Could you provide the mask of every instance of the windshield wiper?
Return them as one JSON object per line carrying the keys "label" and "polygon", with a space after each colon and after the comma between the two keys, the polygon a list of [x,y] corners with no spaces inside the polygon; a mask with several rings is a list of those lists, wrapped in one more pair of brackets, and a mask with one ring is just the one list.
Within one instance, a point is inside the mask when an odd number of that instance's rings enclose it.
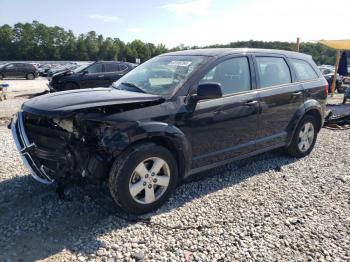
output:
{"label": "windshield wiper", "polygon": [[148,93],[136,84],[132,82],[122,82],[121,84],[131,87],[138,90],[138,91],[144,93]]}

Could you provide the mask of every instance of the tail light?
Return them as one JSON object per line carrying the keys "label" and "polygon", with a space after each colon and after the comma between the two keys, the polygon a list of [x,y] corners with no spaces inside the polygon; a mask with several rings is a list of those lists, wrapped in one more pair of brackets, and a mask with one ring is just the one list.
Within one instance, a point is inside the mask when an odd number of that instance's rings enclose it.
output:
{"label": "tail light", "polygon": [[327,97],[328,95],[329,85],[327,82],[325,85],[325,93]]}

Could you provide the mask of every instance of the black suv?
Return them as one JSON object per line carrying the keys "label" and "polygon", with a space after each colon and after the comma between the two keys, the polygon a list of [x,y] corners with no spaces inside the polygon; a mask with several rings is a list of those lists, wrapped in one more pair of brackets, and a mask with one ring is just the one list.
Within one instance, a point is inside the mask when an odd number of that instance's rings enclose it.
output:
{"label": "black suv", "polygon": [[94,180],[108,180],[110,191],[116,203],[129,212],[139,214],[153,210],[166,201],[180,181],[192,174],[225,164],[231,161],[244,158],[280,147],[285,147],[287,152],[294,157],[304,157],[311,152],[324,121],[328,84],[309,55],[286,51],[251,49],[206,49],[183,51],[161,55],[144,63],[117,81],[109,88],[86,89],[40,96],[27,101],[13,120],[11,126],[14,139],[25,163],[37,181],[48,184],[55,182],[59,185],[67,184],[73,178],[82,177]]}
{"label": "black suv", "polygon": [[35,79],[38,75],[38,73],[37,69],[34,65],[27,63],[6,63],[8,64],[1,65],[0,68],[0,80],[6,77],[24,77],[30,80],[31,80]]}
{"label": "black suv", "polygon": [[53,75],[49,85],[50,90],[54,92],[57,91],[64,91],[68,90],[86,88],[105,87],[109,87],[115,81],[136,67],[136,65],[130,63],[114,61],[97,61],[87,66],[83,66],[73,70],[68,69]]}

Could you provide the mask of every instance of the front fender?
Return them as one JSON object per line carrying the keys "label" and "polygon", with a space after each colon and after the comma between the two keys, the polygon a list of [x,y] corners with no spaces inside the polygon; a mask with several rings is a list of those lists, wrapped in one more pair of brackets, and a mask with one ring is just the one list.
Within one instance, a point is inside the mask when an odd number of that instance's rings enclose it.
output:
{"label": "front fender", "polygon": [[190,144],[184,134],[180,129],[173,125],[161,122],[149,121],[151,122],[135,122],[123,128],[111,127],[105,129],[102,141],[103,146],[115,157],[121,154],[128,147],[136,143],[144,141],[151,141],[156,143],[170,145],[172,149],[176,150],[176,154],[178,158],[179,169],[181,174],[186,174],[190,167],[192,156]]}

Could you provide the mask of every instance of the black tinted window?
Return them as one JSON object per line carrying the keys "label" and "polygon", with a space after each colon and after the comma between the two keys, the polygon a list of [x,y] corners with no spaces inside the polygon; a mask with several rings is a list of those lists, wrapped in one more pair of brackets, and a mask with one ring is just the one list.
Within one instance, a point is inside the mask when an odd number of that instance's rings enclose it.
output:
{"label": "black tinted window", "polygon": [[119,66],[119,64],[111,63],[106,63],[105,66],[105,72],[116,72],[120,71]]}
{"label": "black tinted window", "polygon": [[258,68],[258,73],[260,78],[260,82],[261,88],[280,85],[284,84],[291,83],[291,76],[289,68],[286,62],[283,58],[273,57],[256,57],[257,64]]}
{"label": "black tinted window", "polygon": [[128,67],[126,65],[120,64],[117,66],[119,67],[119,71],[123,71],[127,69]]}
{"label": "black tinted window", "polygon": [[296,59],[290,59],[290,60],[294,67],[296,75],[297,75],[298,79],[298,80],[303,81],[317,79],[318,77],[318,76],[311,66],[311,65],[306,62],[302,60]]}
{"label": "black tinted window", "polygon": [[12,69],[16,68],[15,65],[16,64],[8,64],[6,67],[6,69]]}
{"label": "black tinted window", "polygon": [[220,83],[222,89],[223,95],[231,94],[250,90],[251,88],[250,72],[248,59],[245,57],[241,57],[237,58],[233,58],[225,61],[219,64],[209,71],[205,77],[201,81],[201,83],[212,82]]}
{"label": "black tinted window", "polygon": [[94,64],[87,68],[86,71],[89,73],[98,73],[102,72],[102,64],[100,63],[96,63],[98,64]]}

